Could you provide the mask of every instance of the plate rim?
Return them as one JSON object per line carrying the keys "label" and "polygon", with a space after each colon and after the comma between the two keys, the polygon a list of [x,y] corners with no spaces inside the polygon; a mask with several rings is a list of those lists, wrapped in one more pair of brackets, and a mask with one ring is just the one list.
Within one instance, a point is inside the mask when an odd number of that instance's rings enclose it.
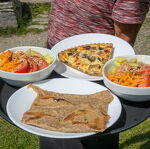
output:
{"label": "plate rim", "polygon": [[[9,110],[9,106],[10,106],[13,99],[13,96],[15,96],[15,94],[21,90],[25,89],[27,86],[27,85],[23,87],[22,87],[13,93],[8,100],[6,107],[6,109],[8,116],[13,123],[17,126],[26,131],[36,135],[45,137],[54,138],[66,139],[77,138],[81,138],[86,137],[97,134],[98,133],[100,132],[95,132],[81,133],[77,133],[81,135],[76,135],[72,137],[69,134],[68,136],[62,135],[58,136],[60,135],[48,134],[50,135],[46,134],[41,134],[41,131],[40,133],[34,130],[32,130],[28,128],[27,128],[23,126],[28,124],[23,124],[22,122],[21,126],[17,120],[15,120],[15,119],[12,115]],[[70,80],[68,81],[76,80],[81,81],[79,82],[83,81],[87,83],[91,83],[97,85],[110,91],[110,92],[113,96],[114,97],[115,97],[119,105],[119,110],[118,114],[119,113],[117,118],[116,119],[110,126],[106,128],[104,132],[118,121],[118,119],[119,119],[122,112],[122,106],[120,101],[119,98],[108,89],[104,86],[101,85],[94,82],[87,81],[83,80],[76,79],[64,78],[52,78],[54,79],[49,79],[41,81],[39,81],[35,83],[32,83],[39,86],[40,86],[40,83],[47,83],[52,80]],[[39,129],[41,129],[45,131],[49,131],[50,133],[52,132],[66,134],[62,132],[52,131],[48,130],[34,126],[30,126],[32,127],[35,127]],[[34,100],[30,103],[32,104]],[[29,126],[31,125],[27,125]]]}

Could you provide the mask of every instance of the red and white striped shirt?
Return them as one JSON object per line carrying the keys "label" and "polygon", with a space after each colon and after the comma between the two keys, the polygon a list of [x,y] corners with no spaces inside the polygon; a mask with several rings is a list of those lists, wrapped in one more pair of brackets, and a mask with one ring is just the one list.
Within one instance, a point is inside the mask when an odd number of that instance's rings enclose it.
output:
{"label": "red and white striped shirt", "polygon": [[83,33],[101,33],[110,34],[114,35],[114,20],[123,23],[131,24],[142,23],[144,20],[149,9],[150,1],[150,0],[52,0],[52,4],[51,8],[49,21],[48,28],[48,43],[50,47],[51,47],[61,40],[62,40],[70,36],[71,36]]}

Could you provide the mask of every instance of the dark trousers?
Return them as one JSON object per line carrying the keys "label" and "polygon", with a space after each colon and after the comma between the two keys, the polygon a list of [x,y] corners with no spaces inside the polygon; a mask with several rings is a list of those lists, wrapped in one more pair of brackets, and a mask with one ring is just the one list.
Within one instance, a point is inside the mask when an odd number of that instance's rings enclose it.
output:
{"label": "dark trousers", "polygon": [[[119,149],[119,133],[116,133],[118,134],[103,136],[98,136],[87,139],[56,139],[50,138],[40,137],[39,142],[40,149]],[[52,48],[47,44],[47,48],[50,49]]]}
{"label": "dark trousers", "polygon": [[110,135],[99,137],[99,136],[87,139],[56,139],[41,137],[40,138],[39,143],[40,149],[119,149],[119,134],[113,134],[115,135]]}

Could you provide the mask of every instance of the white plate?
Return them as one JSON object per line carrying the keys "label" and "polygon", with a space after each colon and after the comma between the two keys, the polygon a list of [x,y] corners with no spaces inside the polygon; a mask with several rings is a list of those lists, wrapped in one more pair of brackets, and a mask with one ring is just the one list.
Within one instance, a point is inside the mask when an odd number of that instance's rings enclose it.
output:
{"label": "white plate", "polygon": [[[40,136],[56,138],[78,138],[95,134],[95,132],[85,133],[66,133],[51,131],[36,127],[24,124],[20,122],[24,113],[25,112],[29,109],[36,96],[36,94],[31,88],[27,88],[27,86],[23,86],[25,87],[21,88],[14,93],[9,99],[7,103],[7,112],[10,119],[19,127],[29,132]],[[37,83],[33,83],[40,87],[44,89],[61,93],[81,94],[91,94],[99,91],[106,90],[106,88],[98,84],[92,82],[76,79],[61,78],[57,79],[52,79],[41,81]],[[114,100],[110,103],[108,109],[108,113],[111,117],[108,122],[106,126],[106,128],[107,128],[113,125],[118,119],[121,113],[121,104],[118,98],[114,95]]]}
{"label": "white plate", "polygon": [[[134,55],[135,53],[132,47],[125,41],[117,37],[111,35],[105,34],[91,33],[87,33],[89,34],[82,34],[73,36],[65,39],[56,44],[51,50],[57,55],[59,52],[64,50],[70,48],[80,45],[88,44],[93,43],[113,43],[114,51],[112,57],[114,57],[122,55]],[[59,61],[54,70],[61,75],[65,77],[71,78],[75,78],[87,80],[102,80],[103,78],[104,77],[100,77],[90,76],[74,69],[60,62]]]}

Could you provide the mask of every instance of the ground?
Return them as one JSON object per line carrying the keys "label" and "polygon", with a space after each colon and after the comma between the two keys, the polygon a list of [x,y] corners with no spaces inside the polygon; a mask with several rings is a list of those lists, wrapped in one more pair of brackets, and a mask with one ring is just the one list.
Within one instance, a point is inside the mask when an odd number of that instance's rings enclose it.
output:
{"label": "ground", "polygon": [[17,36],[15,35],[11,37],[6,38],[2,37],[0,37],[0,49],[1,51],[6,49],[11,48],[18,46],[35,46],[44,47],[45,43],[46,45],[47,35],[47,31],[43,31],[43,32],[36,34],[38,33],[29,33],[25,35]]}
{"label": "ground", "polygon": [[[8,38],[4,37],[0,37],[0,51],[2,51],[6,49],[18,46],[35,46],[44,47],[46,43],[47,39],[47,31],[44,31],[40,33],[29,33],[25,35],[18,36],[14,35],[13,36]],[[137,55],[138,54],[143,54],[150,55],[150,11],[146,18],[145,22],[144,22],[138,35],[135,44],[134,49]]]}

